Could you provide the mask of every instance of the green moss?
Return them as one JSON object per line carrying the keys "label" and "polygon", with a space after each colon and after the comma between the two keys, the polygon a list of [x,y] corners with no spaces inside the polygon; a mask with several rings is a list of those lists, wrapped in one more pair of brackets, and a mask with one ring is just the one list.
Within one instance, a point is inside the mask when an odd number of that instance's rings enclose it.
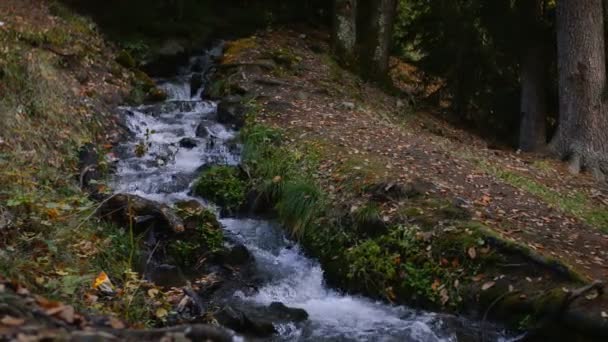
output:
{"label": "green moss", "polygon": [[128,51],[124,50],[121,50],[116,57],[116,62],[126,68],[130,69],[134,68],[138,65],[137,64],[135,60]]}
{"label": "green moss", "polygon": [[167,247],[166,251],[174,263],[186,271],[190,271],[196,267],[200,259],[207,255],[220,251],[223,247],[223,233],[220,225],[214,213],[208,209],[201,206],[197,203],[189,202],[176,203],[177,212],[183,219],[186,230],[184,234],[179,235],[176,240],[171,241]]}
{"label": "green moss", "polygon": [[244,204],[247,188],[247,182],[241,178],[239,169],[235,167],[225,166],[214,166],[202,172],[194,186],[194,192],[195,194],[212,201],[218,205],[231,212],[235,212]]}

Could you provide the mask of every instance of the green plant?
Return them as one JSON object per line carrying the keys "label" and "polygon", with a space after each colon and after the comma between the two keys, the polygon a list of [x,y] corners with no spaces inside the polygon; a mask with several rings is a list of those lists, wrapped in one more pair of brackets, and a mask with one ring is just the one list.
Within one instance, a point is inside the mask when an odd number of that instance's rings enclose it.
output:
{"label": "green plant", "polygon": [[214,166],[202,172],[194,186],[194,190],[195,194],[208,199],[228,210],[232,212],[237,210],[242,206],[245,201],[247,186],[247,182],[240,177],[240,171],[238,168],[229,166]]}
{"label": "green plant", "polygon": [[215,253],[223,249],[224,236],[219,223],[214,213],[208,209],[197,206],[190,206],[188,202],[184,202],[177,205],[178,214],[183,218],[187,230],[184,235],[178,237],[168,245],[167,250],[168,254],[173,258],[175,262],[185,270],[190,270],[196,268],[199,260],[210,253]]}
{"label": "green plant", "polygon": [[310,181],[301,180],[290,181],[286,182],[283,187],[278,201],[276,207],[280,219],[291,228],[292,235],[301,236],[307,228],[314,224],[316,220],[321,216],[325,206],[324,196],[320,189]]}

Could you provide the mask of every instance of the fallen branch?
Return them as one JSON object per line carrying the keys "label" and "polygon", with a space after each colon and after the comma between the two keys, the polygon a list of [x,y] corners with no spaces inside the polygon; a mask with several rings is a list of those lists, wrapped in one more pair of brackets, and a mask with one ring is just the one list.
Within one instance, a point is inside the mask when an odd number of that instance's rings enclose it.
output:
{"label": "fallen branch", "polygon": [[[125,194],[117,194],[104,203],[100,212],[105,213],[115,211],[114,219],[121,219],[128,222],[138,216],[151,216],[162,220],[167,223],[174,233],[179,233],[184,232],[185,228],[183,220],[167,205],[146,199],[137,195]],[[117,213],[120,217],[115,217]]]}

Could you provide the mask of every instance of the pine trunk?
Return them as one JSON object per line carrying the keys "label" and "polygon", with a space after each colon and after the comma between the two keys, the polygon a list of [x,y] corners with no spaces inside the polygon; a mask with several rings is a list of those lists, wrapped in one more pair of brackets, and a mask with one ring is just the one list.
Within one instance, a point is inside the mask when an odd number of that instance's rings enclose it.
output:
{"label": "pine trunk", "polygon": [[544,51],[541,26],[543,2],[542,0],[527,1],[523,4],[522,13],[527,38],[522,36],[523,48],[523,53],[520,68],[521,98],[521,120],[519,140],[519,146],[521,150],[530,152],[539,150],[546,145],[546,81]]}
{"label": "pine trunk", "polygon": [[334,52],[338,59],[347,64],[352,64],[355,60],[355,52],[357,32],[357,0],[334,0],[334,13],[332,35],[332,43]]}
{"label": "pine trunk", "polygon": [[383,80],[387,77],[389,66],[390,51],[394,20],[395,20],[398,2],[397,0],[360,0],[360,5],[358,23],[360,28],[359,32],[358,41],[360,41],[359,54],[359,65],[363,76],[372,79],[379,80]]}
{"label": "pine trunk", "polygon": [[557,26],[559,101],[560,116],[557,131],[551,146],[563,158],[570,158],[572,172],[578,172],[582,166],[588,168],[598,175],[602,175],[599,171],[605,171],[608,152],[608,119],[603,100],[606,81],[603,5],[603,0],[559,0],[557,4]]}

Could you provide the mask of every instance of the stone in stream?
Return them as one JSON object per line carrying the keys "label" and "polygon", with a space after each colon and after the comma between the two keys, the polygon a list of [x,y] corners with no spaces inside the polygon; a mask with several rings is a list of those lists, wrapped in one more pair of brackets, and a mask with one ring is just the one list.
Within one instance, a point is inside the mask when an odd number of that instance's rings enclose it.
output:
{"label": "stone in stream", "polygon": [[253,260],[252,256],[248,249],[242,244],[238,244],[227,250],[223,250],[217,253],[217,258],[218,263],[234,266],[242,265],[249,262]]}
{"label": "stone in stream", "polygon": [[251,318],[243,312],[227,306],[215,315],[216,320],[222,325],[227,327],[239,333],[263,338],[271,336],[277,332],[273,324],[268,321]]}
{"label": "stone in stream", "polygon": [[208,127],[211,123],[208,121],[202,121],[197,127],[195,133],[197,137],[202,138],[207,138],[210,134],[208,128]]}
{"label": "stone in stream", "polygon": [[228,96],[218,104],[217,109],[218,122],[222,124],[229,125],[233,126],[234,128],[239,129],[243,127],[245,123],[245,117],[247,113],[247,106],[241,103],[241,97],[235,96]]}
{"label": "stone in stream", "polygon": [[277,314],[283,319],[290,321],[298,322],[307,320],[309,316],[307,312],[303,309],[299,308],[291,308],[280,302],[273,302],[267,307],[271,312]]}
{"label": "stone in stream", "polygon": [[186,148],[187,149],[191,149],[197,146],[198,146],[198,142],[196,139],[188,137],[181,139],[179,143],[180,147]]}

